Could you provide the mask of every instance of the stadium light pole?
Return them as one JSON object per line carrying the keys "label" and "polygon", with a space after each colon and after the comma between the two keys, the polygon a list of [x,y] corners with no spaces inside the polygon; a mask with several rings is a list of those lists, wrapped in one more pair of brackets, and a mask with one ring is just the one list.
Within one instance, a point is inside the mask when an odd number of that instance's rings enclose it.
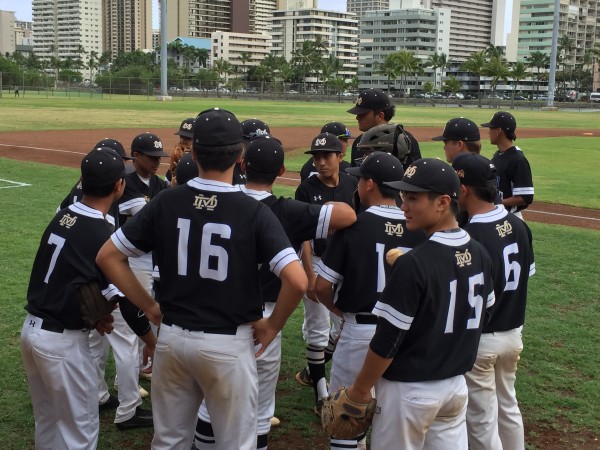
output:
{"label": "stadium light pole", "polygon": [[167,0],[160,0],[160,27],[161,53],[160,51],[161,59],[160,63],[161,83],[161,94],[158,100],[170,100],[167,90],[167,36],[166,32],[167,26]]}
{"label": "stadium light pole", "polygon": [[558,41],[559,18],[560,14],[560,0],[554,0],[553,30],[552,39],[552,44],[550,58],[550,68],[548,84],[548,91],[547,106],[552,107],[554,103],[555,82],[556,72],[556,65]]}

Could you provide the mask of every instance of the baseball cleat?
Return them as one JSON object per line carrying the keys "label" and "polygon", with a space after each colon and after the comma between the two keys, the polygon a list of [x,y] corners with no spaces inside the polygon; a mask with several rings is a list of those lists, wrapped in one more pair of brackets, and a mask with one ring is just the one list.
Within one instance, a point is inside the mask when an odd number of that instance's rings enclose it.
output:
{"label": "baseball cleat", "polygon": [[314,412],[320,419],[321,417],[323,404],[323,400],[322,399],[317,401],[315,406],[314,408]]}
{"label": "baseball cleat", "polygon": [[142,399],[144,399],[148,397],[150,395],[148,391],[143,388],[144,387],[139,386],[139,392]]}
{"label": "baseball cleat", "polygon": [[313,386],[313,381],[310,375],[308,367],[305,367],[299,372],[295,375],[295,378],[296,382],[303,386]]}
{"label": "baseball cleat", "polygon": [[131,418],[127,420],[122,422],[116,423],[117,428],[120,430],[125,430],[135,428],[148,427],[152,427],[153,425],[152,411],[144,409],[137,407],[135,413]]}
{"label": "baseball cleat", "polygon": [[150,366],[146,368],[140,370],[139,374],[139,378],[142,379],[150,381],[152,380],[152,366]]}
{"label": "baseball cleat", "polygon": [[99,405],[99,410],[101,411],[105,410],[116,409],[119,405],[119,401],[117,397],[109,394],[109,398],[103,403]]}

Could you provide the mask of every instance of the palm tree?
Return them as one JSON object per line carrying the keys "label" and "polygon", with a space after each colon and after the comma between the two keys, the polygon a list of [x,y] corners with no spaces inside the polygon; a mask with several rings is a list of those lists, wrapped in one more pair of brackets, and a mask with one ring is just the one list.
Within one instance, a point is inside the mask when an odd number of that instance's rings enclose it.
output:
{"label": "palm tree", "polygon": [[428,57],[425,63],[425,67],[431,67],[433,70],[433,81],[434,89],[437,89],[437,70],[440,66],[440,56],[437,52]]}
{"label": "palm tree", "polygon": [[479,51],[471,54],[467,60],[461,65],[462,69],[472,74],[477,76],[478,80],[477,82],[478,94],[478,107],[481,108],[481,77],[483,74],[484,68],[486,64],[486,56],[485,51]]}
{"label": "palm tree", "polygon": [[513,85],[511,99],[511,109],[514,109],[514,99],[517,86],[519,82],[529,76],[527,65],[523,62],[517,62],[510,67],[509,76],[513,81]]}
{"label": "palm tree", "polygon": [[503,57],[494,56],[490,58],[484,66],[483,75],[487,76],[491,78],[492,98],[496,92],[497,83],[501,80],[507,81],[510,75],[508,65],[506,61]]}
{"label": "palm tree", "polygon": [[448,91],[449,92],[454,93],[458,92],[461,88],[462,84],[460,80],[453,76],[451,76],[446,80],[444,82],[444,91]]}
{"label": "palm tree", "polygon": [[88,66],[90,73],[90,82],[93,82],[93,70],[98,67],[98,63],[97,59],[99,54],[95,51],[93,49],[90,53],[87,66]]}
{"label": "palm tree", "polygon": [[272,69],[268,62],[266,63],[264,59],[255,69],[254,72],[254,76],[260,83],[260,98],[262,101],[264,90],[264,83],[270,80],[273,74]]}
{"label": "palm tree", "polygon": [[530,67],[535,68],[538,70],[536,79],[537,83],[536,88],[536,94],[539,95],[539,88],[541,76],[541,69],[548,67],[550,63],[550,58],[548,54],[540,51],[536,51],[530,53],[526,59]]}
{"label": "palm tree", "polygon": [[397,68],[397,62],[396,53],[391,53],[385,56],[384,62],[376,62],[374,65],[374,69],[373,73],[378,75],[382,75],[387,77],[387,92],[389,96],[390,90],[392,81],[396,82],[395,81],[398,76]]}
{"label": "palm tree", "polygon": [[319,53],[316,48],[315,43],[311,41],[303,41],[301,47],[292,52],[292,62],[296,67],[303,80],[303,91],[306,92],[306,79],[314,70],[317,63],[321,58]]}
{"label": "palm tree", "polygon": [[401,50],[394,54],[397,65],[397,73],[400,78],[401,82],[401,90],[403,97],[403,102],[405,102],[407,97],[406,92],[407,80],[408,76],[413,74],[421,65],[419,58],[417,58],[413,52],[409,50]]}
{"label": "palm tree", "polygon": [[564,34],[559,38],[558,45],[558,50],[557,54],[562,61],[563,65],[563,87],[562,89],[563,95],[566,90],[567,76],[566,77],[567,65],[569,62],[569,58],[570,54],[573,49],[573,41],[568,35]]}
{"label": "palm tree", "polygon": [[315,37],[314,44],[314,48],[317,54],[321,57],[329,53],[329,45],[328,41],[323,38],[322,36],[318,35]]}
{"label": "palm tree", "polygon": [[[232,64],[228,61],[222,58],[217,59],[219,60],[214,61],[213,66],[213,70],[218,74],[221,83],[227,83],[227,75],[231,74],[233,70]],[[219,88],[217,88],[217,97],[220,97]]]}
{"label": "palm tree", "polygon": [[251,61],[252,57],[252,53],[245,51],[241,51],[239,54],[239,60],[242,66],[242,70],[245,75],[247,73],[246,68],[246,64]]}
{"label": "palm tree", "polygon": [[504,57],[504,47],[500,46],[494,46],[494,45],[490,43],[486,49],[485,52],[486,55],[491,58],[495,57],[500,58]]}

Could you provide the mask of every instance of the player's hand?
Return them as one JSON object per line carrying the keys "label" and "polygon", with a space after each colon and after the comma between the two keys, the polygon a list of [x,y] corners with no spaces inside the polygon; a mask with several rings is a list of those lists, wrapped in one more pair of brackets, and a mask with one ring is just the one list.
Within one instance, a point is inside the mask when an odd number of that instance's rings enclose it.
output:
{"label": "player's hand", "polygon": [[144,367],[151,366],[154,357],[155,347],[156,346],[145,344],[143,349],[143,353],[142,366]]}
{"label": "player's hand", "polygon": [[151,308],[145,311],[144,312],[149,321],[153,323],[155,325],[159,327],[162,319],[162,313],[158,302],[154,302],[154,303]]}
{"label": "player's hand", "polygon": [[360,403],[367,403],[373,398],[371,392],[371,388],[365,391],[359,390],[353,383],[347,390],[347,396],[353,401]]}
{"label": "player's hand", "polygon": [[315,285],[317,277],[315,273],[313,272],[312,274],[308,276],[308,287],[306,293],[306,297],[312,301],[316,303],[320,303],[317,297],[315,289]]}
{"label": "player's hand", "polygon": [[278,327],[274,326],[268,318],[264,318],[256,321],[252,323],[253,328],[254,332],[254,343],[258,348],[255,354],[256,358],[263,354],[268,346],[278,334],[280,330]]}
{"label": "player's hand", "polygon": [[114,328],[113,324],[114,320],[114,318],[112,314],[110,314],[97,321],[96,325],[96,329],[98,333],[102,336],[103,336],[107,333],[111,333]]}

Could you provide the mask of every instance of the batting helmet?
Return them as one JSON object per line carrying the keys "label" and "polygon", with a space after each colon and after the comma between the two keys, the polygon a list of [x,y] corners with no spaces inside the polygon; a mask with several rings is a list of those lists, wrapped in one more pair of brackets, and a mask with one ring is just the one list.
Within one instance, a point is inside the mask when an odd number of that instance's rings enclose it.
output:
{"label": "batting helmet", "polygon": [[358,147],[363,149],[368,148],[385,152],[390,153],[403,162],[410,152],[411,143],[401,124],[381,124],[370,129],[362,135]]}

